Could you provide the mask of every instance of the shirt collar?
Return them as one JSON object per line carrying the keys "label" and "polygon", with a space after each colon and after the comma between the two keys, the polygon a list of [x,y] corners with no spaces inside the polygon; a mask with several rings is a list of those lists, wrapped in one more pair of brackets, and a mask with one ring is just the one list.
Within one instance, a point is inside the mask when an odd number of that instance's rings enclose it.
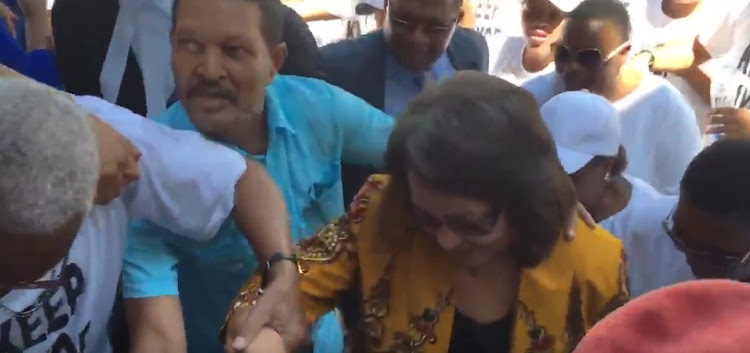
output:
{"label": "shirt collar", "polygon": [[401,65],[395,57],[388,51],[386,51],[386,59],[387,74],[395,76],[402,76],[406,75],[408,77],[420,78],[426,73],[435,74],[435,71],[439,70],[445,67],[452,67],[446,51],[434,62],[430,68],[421,73],[418,73],[408,69]]}
{"label": "shirt collar", "polygon": [[[288,100],[294,97],[292,92],[283,92],[280,86],[284,79],[284,75],[276,75],[270,85],[266,88],[265,107],[269,130],[281,130],[296,134],[295,130],[287,118],[280,102],[282,96],[283,97]],[[288,104],[293,104],[292,102],[288,102]]]}

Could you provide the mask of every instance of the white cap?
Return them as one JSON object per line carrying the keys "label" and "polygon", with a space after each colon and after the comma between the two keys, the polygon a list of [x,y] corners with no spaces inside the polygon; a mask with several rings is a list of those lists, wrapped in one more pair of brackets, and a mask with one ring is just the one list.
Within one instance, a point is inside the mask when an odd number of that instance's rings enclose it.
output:
{"label": "white cap", "polygon": [[356,15],[368,15],[372,14],[376,10],[384,10],[385,6],[385,0],[358,0],[355,9]]}
{"label": "white cap", "polygon": [[555,6],[562,11],[567,13],[572,11],[574,9],[581,3],[584,1],[582,0],[550,0],[551,3]]}
{"label": "white cap", "polygon": [[619,116],[613,105],[603,97],[593,94],[579,91],[561,93],[551,99],[541,107],[541,114],[557,146],[558,157],[563,167],[568,174],[572,174],[582,168],[596,156],[617,156],[621,141]]}

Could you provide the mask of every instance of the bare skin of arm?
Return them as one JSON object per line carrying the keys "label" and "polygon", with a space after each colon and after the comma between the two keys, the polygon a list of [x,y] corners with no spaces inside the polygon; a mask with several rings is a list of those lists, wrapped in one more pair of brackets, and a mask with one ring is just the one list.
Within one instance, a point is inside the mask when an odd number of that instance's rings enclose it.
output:
{"label": "bare skin of arm", "polygon": [[124,304],[128,322],[130,339],[130,353],[187,353],[187,347],[184,324],[179,297],[175,296],[162,296],[158,297],[131,299],[125,299]]}
{"label": "bare skin of arm", "polygon": [[700,42],[696,38],[693,48],[694,58],[693,63],[689,69],[678,71],[675,74],[686,80],[691,87],[701,98],[706,104],[710,104],[710,91],[711,79],[699,66],[711,59],[711,56]]}
{"label": "bare skin of arm", "polygon": [[646,52],[640,53],[631,59],[631,64],[637,67],[646,67],[652,59],[651,54],[653,54],[653,65],[650,71],[657,72],[665,72],[672,73],[686,80],[693,90],[699,94],[702,100],[706,103],[710,103],[710,89],[711,79],[699,66],[711,59],[711,56],[697,38],[686,39],[663,44],[650,49],[650,53]]}
{"label": "bare skin of arm", "polygon": [[[261,263],[266,262],[274,253],[281,253],[287,256],[292,253],[288,227],[289,222],[285,205],[281,194],[262,166],[256,162],[248,161],[246,170],[237,183],[235,189],[235,207],[231,215],[256,253]],[[130,353],[185,353],[187,348],[183,317],[179,298],[175,295],[124,300],[131,341]],[[270,283],[277,283],[276,288],[280,288],[285,292],[293,289],[297,278],[297,268],[290,263],[281,263],[274,266],[268,273]]]}

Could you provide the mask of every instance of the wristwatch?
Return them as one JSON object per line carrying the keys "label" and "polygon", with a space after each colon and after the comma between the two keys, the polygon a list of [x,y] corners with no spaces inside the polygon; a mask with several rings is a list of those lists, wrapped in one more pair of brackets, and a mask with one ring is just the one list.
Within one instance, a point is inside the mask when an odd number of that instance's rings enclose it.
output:
{"label": "wristwatch", "polygon": [[648,66],[648,67],[650,71],[653,67],[655,62],[655,56],[653,52],[649,49],[645,49],[636,54],[637,55],[649,55]]}

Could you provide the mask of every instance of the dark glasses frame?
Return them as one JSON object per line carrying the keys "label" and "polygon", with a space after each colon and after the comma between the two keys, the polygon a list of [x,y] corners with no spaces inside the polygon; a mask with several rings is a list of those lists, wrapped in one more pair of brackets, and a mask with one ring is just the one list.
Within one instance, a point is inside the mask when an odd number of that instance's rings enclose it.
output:
{"label": "dark glasses frame", "polygon": [[453,30],[457,26],[462,14],[460,14],[443,24],[435,24],[425,25],[420,23],[404,20],[392,15],[390,11],[390,6],[386,6],[386,14],[388,21],[397,26],[403,30],[410,32],[414,31],[421,26],[426,33],[436,35],[445,34]]}
{"label": "dark glasses frame", "polygon": [[672,210],[668,216],[662,221],[662,226],[664,230],[673,242],[678,250],[686,254],[686,255],[703,259],[710,263],[729,267],[736,266],[746,263],[750,257],[750,250],[747,251],[744,256],[740,257],[736,256],[721,254],[704,250],[692,248],[685,244],[676,234],[674,230],[674,210]]}
{"label": "dark glasses frame", "polygon": [[[580,49],[574,52],[570,50],[567,46],[561,43],[557,45],[555,56],[555,62],[558,63],[560,62],[567,63],[574,61],[585,67],[597,67],[607,63],[626,48],[631,45],[630,41],[626,41],[606,55],[605,56],[599,48],[586,48]],[[566,56],[563,57],[563,53],[567,53]]]}

